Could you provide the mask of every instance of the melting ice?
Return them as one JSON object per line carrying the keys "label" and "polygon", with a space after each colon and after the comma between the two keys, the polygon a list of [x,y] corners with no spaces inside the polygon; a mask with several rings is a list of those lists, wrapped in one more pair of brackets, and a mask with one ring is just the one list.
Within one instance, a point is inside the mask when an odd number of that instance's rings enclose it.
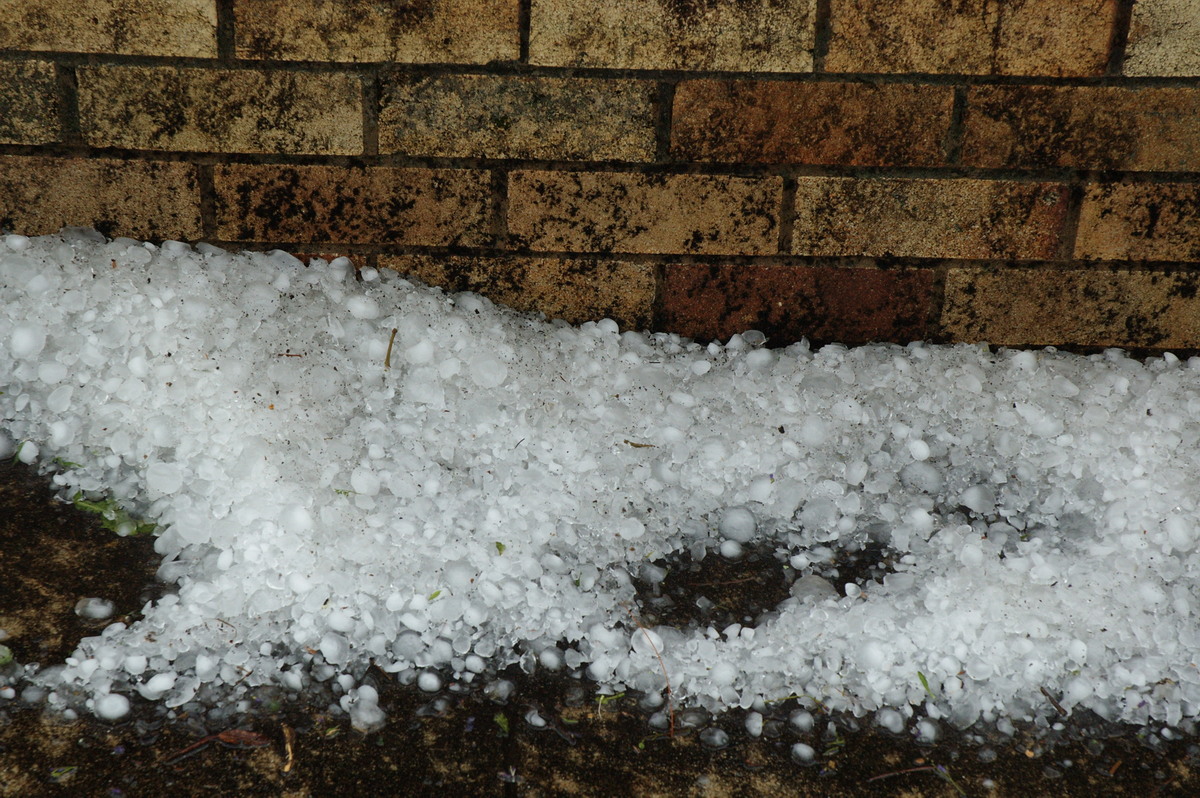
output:
{"label": "melting ice", "polygon": [[[578,672],[607,685],[661,692],[667,671],[677,699],[716,709],[801,694],[893,727],[947,717],[956,724],[1045,713],[1045,689],[1065,708],[1087,707],[1111,719],[1176,722],[1200,713],[1196,484],[1200,483],[1200,360],[1156,359],[1143,364],[1115,352],[1090,357],[967,346],[764,347],[758,332],[708,346],[663,334],[621,333],[611,320],[574,326],[511,312],[470,293],[452,295],[367,269],[358,281],[346,259],[303,265],[286,253],[239,254],[167,241],[162,247],[67,229],[61,236],[0,239],[0,410],[8,452],[53,472],[64,494],[108,495],[160,525],[161,577],[179,586],[130,627],[114,623],[39,678],[65,695],[76,690],[101,717],[121,717],[135,694],[180,707],[207,684],[237,695],[264,683],[302,689],[314,680],[338,679],[363,726],[378,722],[373,689],[354,685],[369,663],[429,686],[514,662]],[[736,557],[745,545],[767,545],[785,558],[796,581],[790,597],[754,627],[639,630],[631,619],[636,574],[669,552]],[[890,552],[895,569],[882,579],[841,589],[813,571],[824,557],[871,543]]]}

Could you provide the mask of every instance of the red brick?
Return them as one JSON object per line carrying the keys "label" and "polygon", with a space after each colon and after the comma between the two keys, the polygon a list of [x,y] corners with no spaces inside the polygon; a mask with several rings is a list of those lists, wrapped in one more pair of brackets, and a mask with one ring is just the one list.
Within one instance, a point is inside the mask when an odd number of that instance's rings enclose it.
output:
{"label": "red brick", "polygon": [[888,165],[938,166],[945,162],[944,140],[949,130],[953,100],[952,87],[895,84],[727,81],[698,80],[681,82],[676,88],[672,121],[672,156],[683,160],[728,162],[799,163],[879,166]]}
{"label": "red brick", "polygon": [[702,340],[726,338],[751,328],[763,332],[771,345],[785,345],[806,337],[819,342],[835,341],[852,344],[876,341],[909,342],[927,337],[928,312],[933,281],[931,268],[879,269],[865,258],[854,265],[816,261],[799,266],[670,264],[664,270],[659,328]]}

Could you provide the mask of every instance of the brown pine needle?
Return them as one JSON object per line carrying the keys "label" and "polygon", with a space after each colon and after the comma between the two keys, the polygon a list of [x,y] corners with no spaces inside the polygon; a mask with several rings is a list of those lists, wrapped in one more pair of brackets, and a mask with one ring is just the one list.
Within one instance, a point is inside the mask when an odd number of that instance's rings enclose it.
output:
{"label": "brown pine needle", "polygon": [[385,356],[385,369],[390,369],[390,359],[393,347],[395,337],[397,333],[397,328],[392,328],[387,349]]}

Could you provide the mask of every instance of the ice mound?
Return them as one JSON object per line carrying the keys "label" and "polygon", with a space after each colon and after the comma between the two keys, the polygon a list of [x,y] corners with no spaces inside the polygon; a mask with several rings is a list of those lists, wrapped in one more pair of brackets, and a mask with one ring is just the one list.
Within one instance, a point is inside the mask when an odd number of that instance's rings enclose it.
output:
{"label": "ice mound", "polygon": [[[63,693],[80,690],[100,717],[120,717],[134,694],[179,707],[207,684],[237,695],[264,683],[300,689],[314,680],[336,680],[347,711],[366,728],[381,721],[375,692],[355,682],[370,661],[429,690],[507,663],[581,671],[607,685],[662,691],[665,667],[676,697],[716,709],[799,694],[859,715],[875,714],[885,726],[1049,714],[1048,693],[1064,708],[1087,707],[1109,718],[1175,723],[1200,711],[1196,484],[1200,484],[1200,362],[1166,357],[1142,364],[1115,352],[1087,358],[1052,352],[992,352],[981,346],[762,347],[759,333],[705,346],[663,334],[620,333],[610,320],[573,327],[502,309],[474,294],[452,295],[366,269],[358,282],[347,260],[305,266],[285,253],[239,254],[169,242],[160,247],[69,230],[60,236],[0,241],[0,417],[18,457],[42,463],[67,494],[112,494],[132,513],[158,521],[162,577],[179,585],[131,627],[113,623],[42,679]],[[792,595],[755,628],[641,629],[633,622],[634,573],[669,552],[719,556],[766,542],[787,557],[798,581]],[[871,542],[890,550],[898,564],[883,580],[836,590],[812,569],[829,551]]]}

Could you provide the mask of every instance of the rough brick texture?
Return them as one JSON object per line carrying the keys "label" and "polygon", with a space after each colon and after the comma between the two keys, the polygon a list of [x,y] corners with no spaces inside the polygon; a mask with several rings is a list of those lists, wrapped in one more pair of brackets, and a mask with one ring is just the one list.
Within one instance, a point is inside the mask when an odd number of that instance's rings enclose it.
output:
{"label": "rough brick texture", "polygon": [[379,242],[441,246],[457,245],[476,246],[486,243],[490,215],[487,205],[488,173],[459,169],[340,168],[328,166],[231,165],[215,167],[217,237],[235,241],[326,243],[364,243]]}
{"label": "rough brick texture", "polygon": [[816,0],[569,0],[531,0],[530,63],[542,65],[640,69],[729,70],[753,72],[803,72],[812,70]]}
{"label": "rough brick texture", "polygon": [[651,81],[610,80],[467,75],[457,76],[400,76],[386,87],[380,116],[379,151],[421,155],[602,161],[607,160],[644,161],[653,159],[656,147],[654,98],[656,87]]}
{"label": "rough brick texture", "polygon": [[660,327],[703,340],[722,339],[751,328],[765,333],[769,343],[787,343],[806,337],[812,340],[857,343],[884,340],[901,342],[925,338],[932,280],[931,269],[879,269],[868,261],[853,265],[815,262],[809,265],[732,265],[670,264],[665,269]]}
{"label": "rough brick texture", "polygon": [[35,145],[54,142],[60,139],[62,134],[56,99],[56,71],[54,63],[43,61],[0,62],[0,109],[5,109],[0,114],[0,143]]}
{"label": "rough brick texture", "polygon": [[999,268],[953,268],[947,275],[942,324],[945,333],[952,339],[1015,345],[1065,345],[1085,341],[1094,346],[1177,348],[1200,348],[1200,275],[1195,272],[1173,274],[1149,271],[1055,270]]}
{"label": "rough brick texture", "polygon": [[354,75],[163,67],[100,66],[79,69],[79,100],[81,124],[86,141],[93,146],[165,150],[262,153],[302,153],[359,154],[363,148],[360,82]]}
{"label": "rough brick texture", "polygon": [[216,35],[217,23],[216,0],[0,0],[0,49],[177,57],[213,57],[217,55]]}
{"label": "rough brick texture", "polygon": [[0,229],[35,235],[53,233],[65,226],[89,225],[107,235],[154,239],[197,240],[202,234],[197,168],[186,163],[145,161],[131,162],[112,159],[97,159],[0,156]]}
{"label": "rough brick texture", "polygon": [[822,255],[860,255],[896,257],[1043,259],[1055,257],[1067,208],[1067,187],[1059,184],[976,180],[926,180],[826,178],[801,178],[797,182],[793,248],[795,254]]}
{"label": "rough brick texture", "polygon": [[577,323],[610,317],[625,327],[643,329],[652,324],[651,310],[655,295],[654,268],[647,264],[616,260],[539,258],[519,256],[470,258],[447,256],[434,257],[422,255],[386,255],[380,257],[380,265],[454,291],[473,291],[520,310],[539,311],[550,317]]}
{"label": "rough brick texture", "polygon": [[1090,186],[1083,201],[1075,250],[1076,257],[1087,259],[1127,260],[1200,261],[1200,184],[1110,183]]}
{"label": "rough brick texture", "polygon": [[675,90],[671,154],[682,160],[727,162],[835,164],[863,166],[900,165],[933,166],[945,163],[945,147],[951,119],[954,92],[950,87],[857,83],[803,83],[695,80],[682,82]]}
{"label": "rough brick texture", "polygon": [[308,61],[434,63],[484,63],[517,59],[519,53],[518,0],[413,0],[409,2],[354,2],[346,0],[239,0],[234,4],[237,56],[250,59],[279,59]]}
{"label": "rough brick texture", "polygon": [[1118,0],[1099,0],[1095,2],[1064,2],[1060,0],[963,0],[951,3],[941,0],[831,0],[831,34],[825,67],[831,72],[932,73],[1075,76],[1104,74],[1118,8]]}
{"label": "rough brick texture", "polygon": [[777,252],[777,228],[782,181],[778,178],[751,179],[721,176],[685,175],[645,175],[629,173],[541,172],[522,171],[511,174],[509,185],[509,230],[523,246],[542,251],[729,254],[771,254]]}
{"label": "rough brick texture", "polygon": [[1128,36],[1124,74],[1134,76],[1200,76],[1200,9],[1194,0],[1139,0],[1133,6],[1131,27]]}
{"label": "rough brick texture", "polygon": [[966,164],[983,167],[1037,168],[1063,166],[1096,169],[1122,169],[1142,171],[1200,171],[1200,88],[1110,87],[978,86],[968,91],[962,161]]}

